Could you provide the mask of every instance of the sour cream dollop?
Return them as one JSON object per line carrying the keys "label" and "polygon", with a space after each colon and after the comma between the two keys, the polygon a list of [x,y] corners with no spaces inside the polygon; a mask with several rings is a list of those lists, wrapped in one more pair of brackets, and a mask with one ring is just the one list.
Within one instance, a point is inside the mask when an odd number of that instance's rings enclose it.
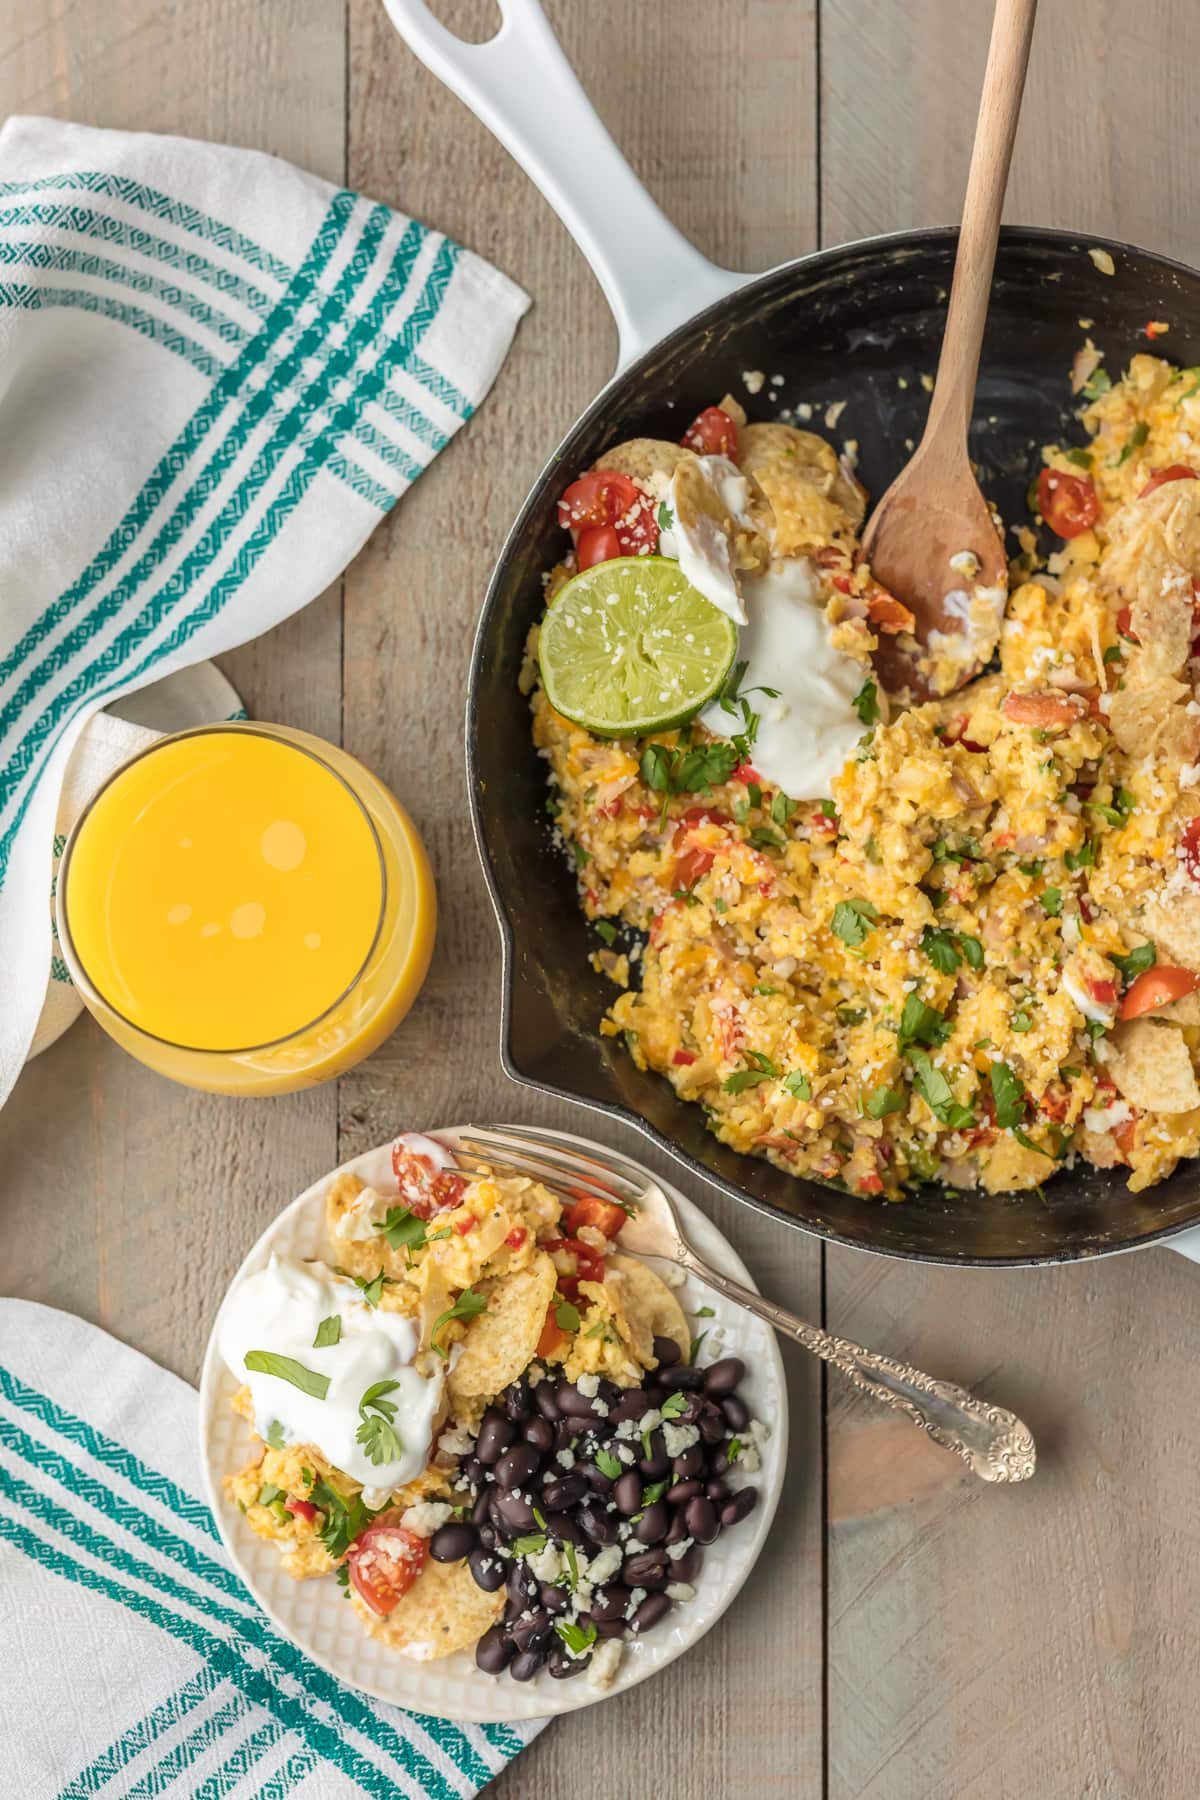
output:
{"label": "sour cream dollop", "polygon": [[[255,1429],[264,1440],[275,1422],[286,1440],[314,1445],[329,1462],[366,1487],[390,1490],[410,1482],[426,1468],[435,1422],[443,1401],[442,1369],[417,1367],[418,1331],[412,1318],[370,1307],[353,1284],[319,1262],[306,1263],[274,1255],[266,1268],[246,1278],[231,1292],[222,1312],[219,1334],[220,1353],[234,1378],[249,1385]],[[396,1409],[391,1422],[403,1448],[400,1457],[374,1464],[355,1437],[363,1420],[359,1405],[368,1389],[384,1380],[397,1384],[382,1397]],[[289,1358],[330,1383],[323,1399],[307,1393],[280,1375],[246,1370],[245,1356],[254,1349]],[[339,1342],[320,1348],[313,1347],[319,1324],[332,1316],[341,1321]]]}
{"label": "sour cream dollop", "polygon": [[[681,573],[694,588],[739,625],[746,624],[746,613],[733,566],[729,541],[718,521],[701,512],[688,523],[681,515],[676,482],[672,477],[666,500],[672,524],[660,531],[659,554],[678,561]],[[714,455],[700,458],[700,467],[706,481],[736,524],[749,523],[747,510],[749,490],[747,479],[728,457]]]}
{"label": "sour cream dollop", "polygon": [[[831,798],[833,780],[856,747],[865,729],[853,705],[866,680],[861,663],[833,647],[820,600],[820,586],[810,560],[803,558],[776,562],[765,575],[741,577],[747,620],[741,632],[738,656],[748,662],[741,684],[742,690],[763,686],[778,690],[778,699],[755,693],[750,699],[760,721],[751,754],[753,765],[766,780],[796,800]],[[714,702],[701,713],[701,722],[716,735],[729,736],[731,715]]]}

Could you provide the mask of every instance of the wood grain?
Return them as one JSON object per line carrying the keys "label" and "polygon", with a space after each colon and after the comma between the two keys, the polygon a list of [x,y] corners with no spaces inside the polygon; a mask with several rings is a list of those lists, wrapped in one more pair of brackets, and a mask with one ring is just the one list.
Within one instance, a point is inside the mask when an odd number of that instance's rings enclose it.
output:
{"label": "wood grain", "polygon": [[[85,1020],[27,1072],[0,1120],[3,1287],[94,1319],[193,1379],[214,1308],[234,1265],[269,1217],[317,1173],[396,1127],[485,1114],[566,1124],[579,1116],[505,1083],[498,1066],[498,948],[469,836],[461,760],[461,689],[478,602],[507,524],[548,450],[611,370],[615,338],[594,284],[562,228],[483,129],[407,55],[374,0],[58,0],[0,0],[0,113],[21,110],[256,145],[415,211],[488,255],[528,287],[536,302],[492,398],[358,558],[339,591],[226,662],[252,712],[345,738],[409,803],[431,843],[443,903],[440,942],[427,992],[392,1042],[341,1086],[286,1100],[235,1103],[170,1088],[121,1055]],[[800,1800],[1173,1800],[1195,1789],[1194,1673],[1198,1660],[1196,1270],[1160,1251],[1059,1270],[986,1276],[835,1253],[827,1258],[829,1323],[1011,1403],[1038,1431],[1043,1467],[1029,1491],[989,1493],[905,1425],[877,1416],[830,1380],[826,1482],[821,1373],[796,1351],[789,1366],[793,1458],[774,1548],[736,1607],[691,1656],[638,1693],[556,1724],[493,1787],[500,1800],[597,1790],[609,1800],[741,1800],[749,1794]],[[961,201],[990,15],[980,0],[820,0],[767,0],[612,1],[602,9],[559,0],[548,9],[608,124],[657,198],[707,253],[730,266],[765,267],[815,243],[954,218]],[[1097,230],[1194,257],[1200,136],[1190,73],[1200,54],[1200,11],[1165,0],[1056,0],[1042,6],[1006,216]],[[822,1284],[820,1251],[713,1196],[698,1193],[770,1292],[818,1318]],[[441,16],[483,33],[486,8],[438,0]]]}
{"label": "wood grain", "polygon": [[[1183,1346],[1197,1311],[1196,1272],[1166,1250],[1055,1270],[995,1274],[916,1267],[833,1252],[826,1257],[829,1326],[978,1388],[1022,1414],[1039,1437],[1041,1468],[1030,1489],[998,1494],[974,1486],[949,1456],[874,1414],[838,1385],[829,1394],[829,1800],[1056,1800],[1177,1795],[1194,1789],[1195,1735],[1180,1688],[1182,1667],[1194,1662],[1200,1555],[1187,1530],[1198,1450],[1179,1423],[1181,1399],[1197,1385]],[[1137,8],[1059,0],[1040,9],[1005,216],[1018,222],[1072,224],[1184,256],[1195,255],[1195,203],[1181,194],[1180,176],[1200,155],[1200,121],[1188,106],[1184,70],[1200,46],[1196,10],[1152,3]],[[822,10],[823,224],[827,240],[953,219],[960,203],[988,34],[988,8],[931,0],[901,7],[884,0],[827,0]]]}
{"label": "wood grain", "polygon": [[[555,442],[611,371],[615,336],[594,282],[563,229],[502,149],[396,40],[375,0],[353,0],[350,37],[350,183],[393,203],[415,206],[523,282],[535,302],[489,403],[374,537],[346,578],[345,743],[390,781],[417,818],[433,853],[442,907],[438,955],[420,1004],[387,1047],[342,1083],[342,1154],[385,1138],[401,1120],[417,1124],[487,1115],[587,1129],[577,1108],[549,1104],[507,1082],[498,1065],[498,941],[470,838],[462,757],[462,697],[473,628],[490,570],[509,521]],[[686,1661],[610,1705],[555,1724],[492,1787],[499,1800],[577,1792],[582,1771],[603,1771],[598,1784],[611,1800],[738,1793],[750,1767],[762,1794],[812,1800],[822,1792],[822,1630],[820,1376],[807,1358],[789,1356],[793,1469],[770,1566],[760,1566],[736,1608]],[[684,92],[664,51],[663,17],[629,2],[596,9],[561,3],[547,9],[609,126],[658,199],[710,255],[732,266],[764,265],[812,244],[815,222],[813,18],[807,8],[704,2],[688,6],[689,80]],[[778,1269],[779,1234],[710,1195],[708,1206],[770,1290],[812,1317],[819,1311],[820,1252],[789,1237],[789,1266]],[[477,31],[480,8],[442,5],[446,22]],[[802,128],[782,138],[774,124],[784,106]]]}

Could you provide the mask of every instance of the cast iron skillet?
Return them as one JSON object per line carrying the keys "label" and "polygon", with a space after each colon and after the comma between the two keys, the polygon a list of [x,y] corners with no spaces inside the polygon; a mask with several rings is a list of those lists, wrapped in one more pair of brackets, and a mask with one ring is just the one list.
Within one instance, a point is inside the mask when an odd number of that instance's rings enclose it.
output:
{"label": "cast iron skillet", "polygon": [[[826,404],[846,400],[833,436],[858,440],[861,476],[873,496],[882,493],[920,434],[929,397],[920,380],[935,368],[957,234],[931,229],[875,239],[804,257],[742,284],[694,258],[695,301],[734,288],[625,365],[577,422],[538,478],[503,547],[478,624],[467,700],[467,758],[474,828],[502,934],[504,1000],[501,1054],[512,1078],[626,1121],[733,1197],[829,1240],[895,1256],[984,1266],[1059,1261],[1149,1244],[1200,1221],[1200,1170],[1188,1162],[1147,1194],[1130,1195],[1121,1170],[1061,1172],[1041,1192],[958,1196],[929,1184],[901,1203],[867,1201],[735,1152],[709,1134],[701,1107],[680,1101],[664,1077],[637,1069],[619,1039],[601,1037],[597,1027],[615,991],[587,962],[599,942],[578,908],[575,873],[550,842],[545,767],[531,744],[528,702],[517,686],[526,635],[543,610],[541,577],[565,546],[555,518],[558,495],[607,447],[637,434],[676,440],[696,413],[728,391],[743,399],[751,418],[773,418],[782,404],[810,403],[817,430]],[[1072,357],[1089,331],[1115,371],[1146,343],[1145,324],[1152,318],[1170,322],[1169,354],[1182,365],[1200,364],[1200,274],[1148,251],[1058,231],[1012,228],[1002,232],[978,386],[972,446],[986,490],[1009,522],[1027,522],[1025,494],[1043,442],[1081,437],[1068,380]],[[635,339],[645,297],[628,306],[629,273],[616,237],[577,215],[590,197],[562,191],[561,171],[538,165],[545,151],[504,112],[505,85],[514,78],[500,51],[546,59],[549,34],[533,0],[506,0],[504,29],[489,45],[465,47],[433,25],[420,0],[386,0],[412,47],[508,141],[583,243],[617,314],[624,349]],[[663,259],[685,278],[679,239],[661,219],[631,218],[629,190],[621,191],[623,233],[662,232]],[[784,377],[752,399],[741,381],[747,369]],[[1088,256],[1089,247],[1111,251],[1116,273],[1105,276]],[[565,63],[544,67],[541,93],[564,81]],[[626,165],[608,163],[608,182],[634,181]],[[587,105],[577,87],[568,94],[573,110]],[[592,157],[618,154],[606,138]],[[693,310],[679,294],[675,314]]]}

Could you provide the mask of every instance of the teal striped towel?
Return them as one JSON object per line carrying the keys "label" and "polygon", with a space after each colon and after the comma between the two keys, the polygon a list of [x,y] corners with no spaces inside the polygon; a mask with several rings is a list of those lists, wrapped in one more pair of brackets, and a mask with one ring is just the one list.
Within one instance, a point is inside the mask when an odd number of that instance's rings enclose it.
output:
{"label": "teal striped towel", "polygon": [[528,297],[481,259],[412,219],[262,154],[172,138],[95,130],[43,119],[13,118],[0,131],[0,1103],[8,1095],[34,1036],[51,955],[46,886],[58,796],[70,753],[91,714],[115,699],[257,636],[322,592],[490,389]]}
{"label": "teal striped towel", "polygon": [[443,1800],[476,1794],[541,1727],[540,1723],[500,1726],[457,1725],[376,1702],[343,1685],[305,1657],[268,1622],[228,1563],[202,1492],[197,1444],[197,1396],[188,1385],[83,1320],[27,1301],[0,1300],[0,1617],[4,1618],[5,1668],[0,1688],[0,1742],[4,1747],[3,1792],[30,1800],[118,1800],[360,1800]]}

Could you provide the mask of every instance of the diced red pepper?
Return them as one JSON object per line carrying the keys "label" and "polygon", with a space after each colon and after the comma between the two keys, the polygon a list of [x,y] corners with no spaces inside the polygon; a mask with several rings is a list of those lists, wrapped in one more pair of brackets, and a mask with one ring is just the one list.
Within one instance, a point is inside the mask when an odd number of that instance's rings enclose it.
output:
{"label": "diced red pepper", "polygon": [[454,1220],[453,1229],[458,1236],[464,1237],[477,1227],[478,1220],[474,1214],[467,1214]]}
{"label": "diced red pepper", "polygon": [[696,1054],[680,1047],[672,1053],[672,1063],[678,1066],[692,1066],[697,1060]]}
{"label": "diced red pepper", "polygon": [[310,1522],[316,1517],[318,1508],[312,1503],[301,1497],[289,1495],[284,1500],[285,1509],[294,1515]]}
{"label": "diced red pepper", "polygon": [[506,1245],[514,1251],[520,1250],[524,1245],[528,1236],[526,1228],[518,1226],[509,1232],[504,1240]]}
{"label": "diced red pepper", "polygon": [[720,454],[736,459],[738,440],[736,423],[724,410],[716,406],[711,406],[701,411],[681,439],[682,446],[702,455]]}
{"label": "diced red pepper", "polygon": [[1098,1005],[1107,1007],[1115,1004],[1117,997],[1117,990],[1113,981],[1096,979],[1088,977],[1087,986],[1092,998]]}

